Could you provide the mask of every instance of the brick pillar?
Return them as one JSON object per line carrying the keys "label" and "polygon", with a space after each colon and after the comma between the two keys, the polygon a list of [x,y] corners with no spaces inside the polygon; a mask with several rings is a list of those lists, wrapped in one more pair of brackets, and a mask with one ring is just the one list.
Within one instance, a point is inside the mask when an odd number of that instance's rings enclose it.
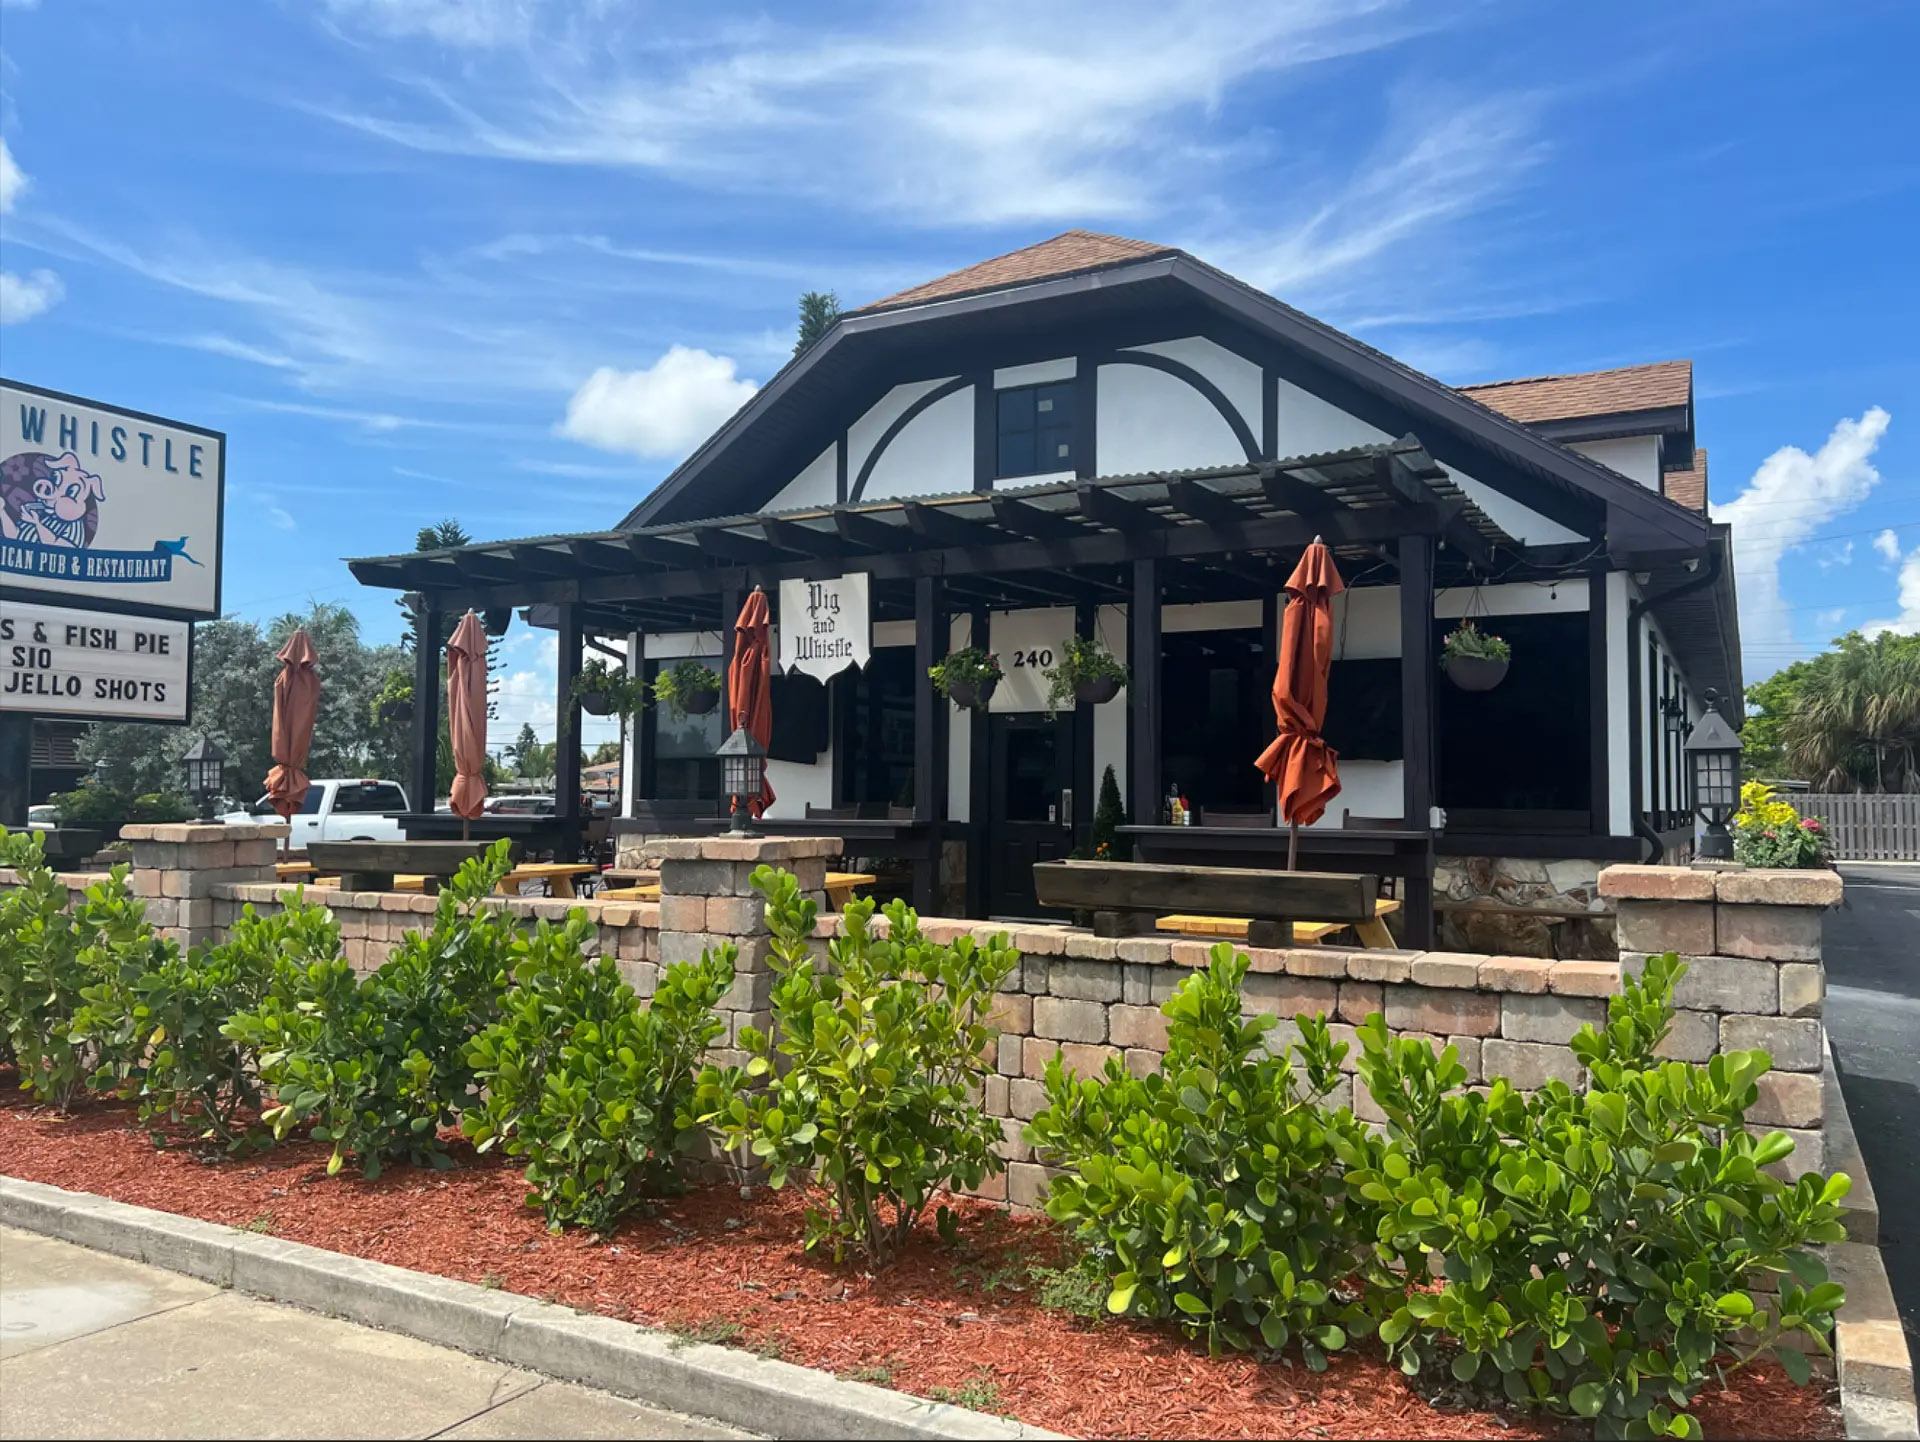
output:
{"label": "brick pillar", "polygon": [[1691,968],[1675,990],[1676,1024],[1662,1052],[1695,1062],[1722,1050],[1765,1049],[1772,1057],[1774,1070],[1762,1079],[1747,1121],[1754,1131],[1786,1130],[1797,1146],[1784,1171],[1824,1170],[1823,1128],[1825,1039],[1822,1011],[1825,988],[1822,937],[1824,911],[1840,904],[1845,887],[1837,871],[1616,866],[1600,873],[1600,893],[1616,901],[1622,975],[1638,974],[1649,955],[1676,951]]}
{"label": "brick pillar", "polygon": [[824,882],[827,858],[841,856],[845,843],[836,837],[721,836],[665,839],[657,843],[662,865],[658,965],[698,959],[703,951],[730,943],[737,947],[734,986],[718,1005],[729,1030],[710,1053],[720,1065],[742,1064],[745,1058],[736,1045],[741,1028],[751,1025],[767,1031],[771,1023],[770,1000],[773,977],[763,899],[750,883],[753,871],[764,864],[794,873],[802,889],[826,909]]}
{"label": "brick pillar", "polygon": [[133,860],[129,884],[134,894],[145,901],[148,919],[158,934],[176,941],[184,948],[216,941],[214,886],[233,883],[273,883],[276,879],[274,864],[278,846],[290,829],[284,824],[185,824],[130,824],[121,828],[121,839],[132,842]]}

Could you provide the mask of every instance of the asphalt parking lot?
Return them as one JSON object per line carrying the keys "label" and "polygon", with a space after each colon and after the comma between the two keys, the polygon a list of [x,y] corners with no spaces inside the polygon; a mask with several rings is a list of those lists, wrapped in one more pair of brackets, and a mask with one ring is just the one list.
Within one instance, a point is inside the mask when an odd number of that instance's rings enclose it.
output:
{"label": "asphalt parking lot", "polygon": [[1829,917],[1824,940],[1829,987],[1825,1015],[1845,1098],[1881,1211],[1881,1247],[1910,1346],[1920,1347],[1920,864],[1842,863],[1840,869],[1847,882],[1847,906]]}

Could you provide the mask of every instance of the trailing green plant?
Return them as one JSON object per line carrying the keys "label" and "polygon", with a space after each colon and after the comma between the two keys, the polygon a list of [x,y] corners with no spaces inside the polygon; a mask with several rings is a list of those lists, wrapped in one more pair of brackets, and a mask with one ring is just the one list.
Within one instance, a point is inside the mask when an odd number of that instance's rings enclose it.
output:
{"label": "trailing green plant", "polygon": [[629,676],[624,666],[611,666],[603,660],[595,659],[587,662],[571,684],[571,693],[576,701],[587,696],[601,696],[607,699],[609,713],[629,717],[644,709],[652,696],[643,680]]}
{"label": "trailing green plant", "polygon": [[653,684],[654,701],[667,707],[677,720],[687,715],[687,700],[698,693],[719,691],[721,678],[710,667],[691,659],[681,659],[658,673]]}
{"label": "trailing green plant", "polygon": [[1511,647],[1502,637],[1480,630],[1473,620],[1464,620],[1443,638],[1443,659],[1471,658],[1506,661],[1511,659]]}
{"label": "trailing green plant", "polygon": [[517,950],[526,948],[506,910],[482,905],[512,863],[504,839],[464,865],[440,894],[432,929],[406,932],[385,964],[363,979],[339,955],[314,957],[307,965],[286,967],[280,982],[258,1008],[233,1015],[222,1033],[259,1055],[259,1073],[273,1100],[261,1116],[278,1141],[297,1127],[310,1126],[313,1139],[334,1144],[327,1171],[335,1175],[351,1157],[371,1179],[393,1158],[439,1167],[451,1165],[438,1134],[468,1103],[476,1079],[467,1048],[473,1037],[496,1021]]}
{"label": "trailing green plant", "polygon": [[[940,1188],[974,1187],[1004,1167],[993,1146],[1004,1134],[976,1101],[992,1068],[985,1058],[995,1031],[986,1022],[998,987],[1020,960],[1003,934],[982,945],[969,936],[940,944],[923,937],[916,914],[899,900],[886,907],[887,935],[874,935],[872,899],[849,902],[843,914],[844,936],[827,943],[825,967],[816,967],[812,945],[817,909],[791,874],[762,865],[751,880],[764,897],[775,981],[770,1002],[778,1037],[747,1027],[737,1043],[751,1057],[745,1068],[707,1068],[700,1079],[689,1121],[713,1126],[729,1146],[742,1144],[766,1164],[773,1189],[793,1181],[807,1188],[806,1248],[830,1245],[837,1261],[852,1247],[873,1267],[890,1263]],[[953,1214],[942,1206],[938,1214],[943,1234],[952,1234]]]}
{"label": "trailing green plant", "polygon": [[[1794,1149],[1784,1132],[1753,1137],[1743,1122],[1771,1059],[1762,1051],[1727,1051],[1701,1066],[1655,1059],[1673,1018],[1672,987],[1687,968],[1670,955],[1656,958],[1611,1001],[1605,1030],[1585,1027],[1570,1045],[1590,1077],[1584,1094],[1556,1079],[1528,1098],[1497,1077],[1484,1094],[1457,1090],[1466,1077],[1451,1046],[1436,1055],[1423,1041],[1391,1038],[1377,1013],[1359,1028],[1358,1072],[1387,1116],[1386,1134],[1345,1133],[1337,1141],[1353,1206],[1368,1215],[1379,1257],[1423,1278],[1437,1258],[1441,1286],[1388,1299],[1378,1335],[1404,1371],[1417,1375],[1450,1354],[1450,1371],[1461,1382],[1496,1374],[1509,1398],[1592,1419],[1599,1437],[1699,1437],[1702,1431],[1687,1407],[1729,1354],[1735,1369],[1770,1351],[1794,1380],[1808,1379],[1807,1357],[1782,1342],[1803,1337],[1823,1352],[1842,1293],[1809,1246],[1844,1240],[1838,1205],[1850,1187],[1845,1175],[1780,1181],[1763,1170]],[[1760,1289],[1764,1277],[1778,1277],[1777,1293]]]}
{"label": "trailing green plant", "polygon": [[1057,711],[1062,704],[1074,704],[1076,686],[1108,679],[1125,686],[1129,676],[1128,668],[1094,638],[1074,636],[1064,640],[1060,662],[1047,672],[1048,684],[1047,703],[1050,711]]}
{"label": "trailing green plant", "polygon": [[942,696],[950,698],[955,685],[962,684],[977,687],[1001,680],[1003,672],[995,654],[979,646],[969,646],[951,652],[928,669],[929,678]]}
{"label": "trailing green plant", "polygon": [[20,1088],[65,1111],[103,1058],[109,1044],[102,1038],[74,1034],[87,989],[127,968],[143,969],[158,945],[145,918],[144,906],[126,888],[127,868],[120,865],[74,900],[65,882],[46,865],[37,837],[30,844],[8,838],[5,856],[16,872],[18,884],[0,895],[0,1025],[18,1067]]}
{"label": "trailing green plant", "polygon": [[73,1022],[73,1036],[96,1042],[102,1059],[89,1082],[94,1089],[137,1101],[143,1122],[189,1123],[204,1138],[238,1152],[266,1140],[255,1122],[261,1098],[255,1053],[222,1030],[234,1015],[260,1007],[290,972],[339,955],[339,929],[328,910],[295,899],[279,912],[262,917],[249,904],[221,944],[182,952],[173,941],[157,942],[143,954],[131,948],[111,974],[83,989],[84,1002]]}
{"label": "trailing green plant", "polygon": [[733,983],[735,948],[730,946],[666,968],[650,1006],[643,1008],[611,957],[587,958],[582,951],[598,928],[578,910],[558,928],[542,921],[516,962],[500,1019],[469,1042],[466,1056],[486,1097],[463,1112],[461,1129],[483,1152],[497,1145],[510,1156],[526,1159],[527,1203],[541,1207],[551,1228],[577,1224],[605,1234],[641,1199],[679,1188],[676,1159],[705,1048],[726,1030],[713,1008]]}
{"label": "trailing green plant", "polygon": [[1277,1016],[1243,1013],[1241,991],[1249,958],[1225,942],[1213,947],[1208,967],[1189,976],[1161,1008],[1168,1021],[1168,1047],[1159,1071],[1137,1078],[1115,1058],[1099,1078],[1074,1079],[1055,1057],[1046,1068],[1047,1106],[1027,1125],[1026,1140],[1069,1171],[1051,1184],[1047,1214],[1068,1225],[1108,1277],[1108,1312],[1172,1320],[1210,1349],[1283,1348],[1296,1338],[1309,1368],[1323,1370],[1329,1353],[1372,1327],[1353,1279],[1367,1267],[1366,1235],[1349,1215],[1343,1190],[1333,1178],[1336,1140],[1363,1135],[1350,1113],[1321,1106],[1340,1080],[1346,1045],[1332,1042],[1324,1018],[1297,1018],[1298,1040],[1270,1051]]}

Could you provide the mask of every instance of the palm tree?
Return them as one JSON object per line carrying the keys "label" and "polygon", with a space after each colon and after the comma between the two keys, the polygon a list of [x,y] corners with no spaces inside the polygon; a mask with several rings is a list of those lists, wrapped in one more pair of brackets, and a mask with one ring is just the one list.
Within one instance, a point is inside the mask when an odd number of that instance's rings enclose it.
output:
{"label": "palm tree", "polygon": [[1784,721],[1783,742],[1789,769],[1820,791],[1920,791],[1920,638],[1883,633],[1869,640],[1855,632],[1841,638],[1836,649],[1806,682]]}

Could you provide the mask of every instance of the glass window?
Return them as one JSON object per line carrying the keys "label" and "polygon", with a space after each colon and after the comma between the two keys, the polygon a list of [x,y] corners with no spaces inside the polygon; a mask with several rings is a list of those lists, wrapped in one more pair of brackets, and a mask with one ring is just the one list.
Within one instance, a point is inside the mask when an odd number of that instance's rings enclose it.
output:
{"label": "glass window", "polygon": [[1258,629],[1170,633],[1162,638],[1162,766],[1164,779],[1178,786],[1186,800],[1225,811],[1250,812],[1264,809],[1264,781],[1253,763],[1264,747],[1264,725],[1271,720],[1271,673],[1264,665],[1262,636]]}
{"label": "glass window", "polygon": [[1074,381],[1001,390],[997,394],[997,441],[996,476],[1001,478],[1074,470],[1073,435],[1075,424]]}
{"label": "glass window", "polygon": [[[670,707],[656,705],[648,709],[643,723],[655,726],[653,800],[718,800],[722,793],[722,763],[713,755],[725,738],[723,731],[725,700],[705,715],[674,716]],[[718,673],[723,673],[723,658],[718,654],[691,657]],[[671,661],[654,665],[654,671]]]}
{"label": "glass window", "polygon": [[393,783],[371,782],[367,783],[344,783],[340,786],[334,807],[335,813],[378,813],[403,811],[404,805],[401,789]]}
{"label": "glass window", "polygon": [[874,649],[866,669],[852,671],[843,773],[846,804],[910,806],[913,802],[914,764],[914,647],[892,646]]}
{"label": "glass window", "polygon": [[[1588,616],[1584,612],[1491,616],[1482,626],[1510,642],[1514,662],[1502,683],[1488,692],[1467,692],[1441,678],[1434,689],[1439,804],[1450,810],[1528,810],[1585,813],[1590,805]],[[1436,654],[1445,635],[1459,623],[1450,619],[1435,622]]]}

